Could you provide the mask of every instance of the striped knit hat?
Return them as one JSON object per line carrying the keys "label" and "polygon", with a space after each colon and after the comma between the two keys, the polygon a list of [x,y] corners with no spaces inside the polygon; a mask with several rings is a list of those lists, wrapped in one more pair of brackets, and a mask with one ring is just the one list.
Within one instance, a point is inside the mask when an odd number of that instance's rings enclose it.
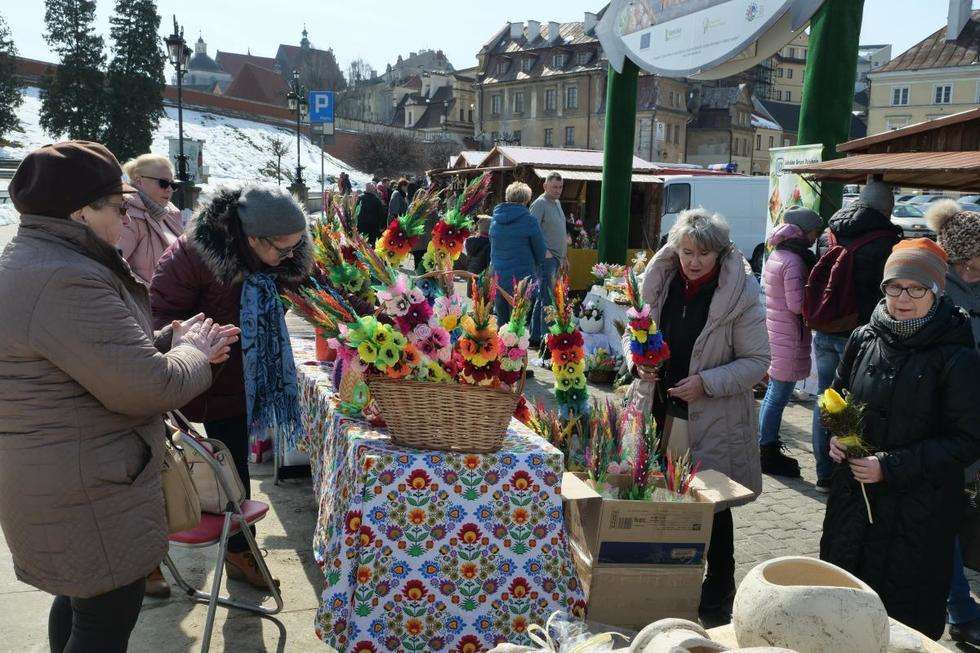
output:
{"label": "striped knit hat", "polygon": [[895,245],[885,265],[883,283],[898,279],[908,279],[918,282],[938,296],[942,295],[945,289],[949,257],[943,248],[928,238],[917,238],[901,241]]}

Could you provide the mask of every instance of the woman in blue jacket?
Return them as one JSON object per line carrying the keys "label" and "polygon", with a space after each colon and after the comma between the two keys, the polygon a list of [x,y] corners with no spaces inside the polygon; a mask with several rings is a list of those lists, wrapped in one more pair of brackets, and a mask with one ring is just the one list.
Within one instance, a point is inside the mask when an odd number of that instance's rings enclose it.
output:
{"label": "woman in blue jacket", "polygon": [[[504,202],[494,208],[490,230],[491,252],[491,263],[493,270],[499,277],[499,287],[511,294],[515,281],[528,277],[535,278],[538,267],[548,255],[539,222],[528,210],[527,205],[532,198],[532,191],[526,183],[514,182],[507,187]],[[511,306],[498,294],[495,306],[498,324],[502,325],[510,319]]]}

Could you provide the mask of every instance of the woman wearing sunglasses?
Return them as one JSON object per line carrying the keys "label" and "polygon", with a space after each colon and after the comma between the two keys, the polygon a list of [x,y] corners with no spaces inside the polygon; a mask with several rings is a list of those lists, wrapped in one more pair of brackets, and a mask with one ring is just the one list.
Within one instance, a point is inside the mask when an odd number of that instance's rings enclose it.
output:
{"label": "woman wearing sunglasses", "polygon": [[[306,280],[314,264],[304,209],[284,190],[274,185],[255,185],[219,189],[193,218],[186,232],[163,255],[151,282],[150,299],[154,323],[165,324],[204,312],[222,324],[231,323],[242,327],[241,346],[233,345],[228,363],[214,370],[215,380],[211,388],[182,409],[191,420],[203,423],[208,436],[227,444],[248,496],[250,439],[271,446],[273,429],[299,428],[299,409],[295,369],[278,291]],[[225,560],[228,577],[262,588],[266,587],[243,536],[239,533],[231,538]],[[261,456],[264,446],[252,447]]]}
{"label": "woman wearing sunglasses", "polygon": [[897,243],[885,265],[882,288],[885,296],[873,313],[870,324],[855,331],[849,339],[833,387],[850,393],[850,400],[864,405],[862,435],[872,454],[847,452],[835,437],[830,440],[830,455],[835,464],[821,543],[821,558],[851,571],[877,591],[891,617],[937,640],[944,633],[947,598],[953,566],[954,543],[964,507],[964,468],[980,457],[980,376],[980,356],[974,346],[969,316],[945,296],[949,258],[943,248],[925,237]]}
{"label": "woman wearing sunglasses", "polygon": [[183,233],[184,225],[180,211],[170,200],[178,185],[174,181],[173,167],[167,157],[154,154],[144,154],[125,163],[123,169],[137,193],[127,196],[126,202],[130,219],[124,230],[119,242],[121,252],[137,277],[148,286],[158,260],[170,245]]}

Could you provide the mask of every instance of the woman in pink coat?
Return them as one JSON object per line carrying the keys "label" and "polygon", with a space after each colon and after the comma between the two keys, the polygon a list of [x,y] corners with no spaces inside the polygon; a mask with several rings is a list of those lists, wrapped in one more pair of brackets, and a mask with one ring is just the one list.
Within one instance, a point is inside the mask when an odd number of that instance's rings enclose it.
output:
{"label": "woman in pink coat", "polygon": [[138,194],[126,196],[128,223],[125,227],[118,246],[137,279],[149,286],[158,261],[171,244],[177,240],[184,230],[184,222],[179,209],[170,201],[176,186],[173,169],[167,157],[153,154],[144,154],[124,164],[123,169]]}
{"label": "woman in pink coat", "polygon": [[784,214],[784,223],[773,232],[768,242],[772,252],[764,265],[763,278],[766,301],[766,322],[771,351],[771,363],[768,373],[770,378],[766,394],[761,404],[759,440],[762,473],[780,476],[800,477],[799,462],[783,453],[779,433],[783,413],[797,381],[807,378],[810,372],[811,358],[811,334],[804,324],[802,316],[805,285],[816,258],[811,249],[822,225],[821,217],[810,209],[794,208]]}

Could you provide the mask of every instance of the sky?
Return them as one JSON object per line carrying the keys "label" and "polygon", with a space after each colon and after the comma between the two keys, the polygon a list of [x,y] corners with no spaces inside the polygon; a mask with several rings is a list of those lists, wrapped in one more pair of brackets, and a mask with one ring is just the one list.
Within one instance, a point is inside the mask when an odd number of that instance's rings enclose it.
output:
{"label": "sky", "polygon": [[[314,47],[332,48],[344,73],[352,59],[363,58],[380,73],[400,55],[427,48],[442,49],[457,69],[476,65],[476,53],[507,21],[581,21],[585,11],[597,12],[603,5],[603,0],[564,0],[557,2],[518,0],[414,0],[408,4],[391,0],[280,0],[271,4],[268,0],[158,0],[157,5],[162,18],[161,37],[172,33],[172,14],[176,14],[190,44],[203,36],[211,56],[220,50],[273,57],[280,43],[298,44],[305,23]],[[895,57],[946,23],[948,0],[866,0],[861,42],[868,44],[892,44]],[[0,12],[8,23],[21,56],[49,61],[56,60],[43,38],[44,0],[4,0]],[[109,17],[115,4],[114,0],[97,0],[97,27],[109,45]],[[980,7],[980,0],[973,0],[974,8]]]}

